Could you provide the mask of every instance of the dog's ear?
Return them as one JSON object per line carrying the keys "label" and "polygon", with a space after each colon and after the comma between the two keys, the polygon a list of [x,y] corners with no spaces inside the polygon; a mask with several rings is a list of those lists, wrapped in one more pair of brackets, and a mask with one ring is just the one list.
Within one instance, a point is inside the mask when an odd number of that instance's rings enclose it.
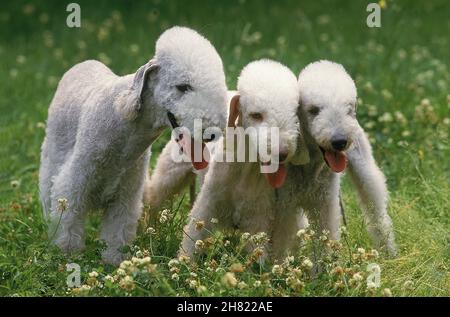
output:
{"label": "dog's ear", "polygon": [[309,163],[310,162],[310,158],[309,151],[302,132],[300,132],[298,138],[296,151],[293,157],[292,158],[291,163],[294,165],[304,165]]}
{"label": "dog's ear", "polygon": [[125,104],[122,105],[122,110],[125,117],[131,120],[135,119],[137,117],[138,113],[142,106],[143,102],[143,97],[147,84],[149,78],[149,74],[159,68],[159,66],[156,59],[152,59],[147,63],[139,68],[136,72],[134,76],[133,82],[128,95],[125,101]]}
{"label": "dog's ear", "polygon": [[230,127],[236,127],[236,121],[238,117],[240,112],[239,105],[239,101],[240,95],[237,94],[231,98],[230,103],[229,114],[227,126]]}
{"label": "dog's ear", "polygon": [[306,115],[302,107],[301,103],[299,103],[299,107],[297,113],[300,123],[300,129],[297,142],[297,146],[296,151],[291,161],[293,165],[304,165],[309,163],[310,162],[310,158],[309,151],[307,144],[304,137],[303,127],[305,127],[307,123],[305,119]]}

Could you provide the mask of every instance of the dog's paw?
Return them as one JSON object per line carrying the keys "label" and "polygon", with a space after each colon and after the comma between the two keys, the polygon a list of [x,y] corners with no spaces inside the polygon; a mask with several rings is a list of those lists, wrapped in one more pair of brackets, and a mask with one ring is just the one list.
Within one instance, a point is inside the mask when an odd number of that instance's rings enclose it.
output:
{"label": "dog's paw", "polygon": [[104,251],[102,253],[102,259],[104,263],[109,264],[116,266],[119,266],[122,262],[128,258],[128,255],[121,252],[118,248],[109,247]]}

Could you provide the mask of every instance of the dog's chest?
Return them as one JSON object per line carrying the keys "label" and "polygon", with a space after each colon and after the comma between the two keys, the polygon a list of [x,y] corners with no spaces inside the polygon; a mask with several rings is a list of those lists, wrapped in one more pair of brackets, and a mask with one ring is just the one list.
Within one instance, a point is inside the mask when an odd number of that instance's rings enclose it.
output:
{"label": "dog's chest", "polygon": [[268,230],[267,223],[274,220],[274,213],[275,193],[274,189],[270,187],[262,174],[260,174],[256,177],[251,177],[247,178],[243,177],[241,181],[237,183],[233,194],[232,201],[234,202],[233,223],[236,227],[249,232],[258,232]]}

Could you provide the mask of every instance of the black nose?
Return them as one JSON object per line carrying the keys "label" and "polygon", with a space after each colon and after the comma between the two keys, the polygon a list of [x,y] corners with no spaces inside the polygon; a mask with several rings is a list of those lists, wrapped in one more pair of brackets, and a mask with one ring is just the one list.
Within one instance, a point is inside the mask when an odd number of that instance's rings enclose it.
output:
{"label": "black nose", "polygon": [[279,162],[283,162],[287,159],[288,155],[288,154],[284,152],[280,152],[282,153],[279,153]]}
{"label": "black nose", "polygon": [[334,139],[336,140],[332,140],[331,142],[333,149],[338,150],[336,151],[341,151],[345,148],[347,144],[347,140],[345,139]]}

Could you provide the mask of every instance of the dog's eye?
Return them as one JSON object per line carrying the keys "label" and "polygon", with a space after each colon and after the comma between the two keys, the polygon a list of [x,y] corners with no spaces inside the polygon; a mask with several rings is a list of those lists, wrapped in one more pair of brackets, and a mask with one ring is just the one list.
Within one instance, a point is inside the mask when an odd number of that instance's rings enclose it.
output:
{"label": "dog's eye", "polygon": [[254,112],[249,114],[250,118],[251,118],[256,121],[261,121],[263,120],[263,116],[262,114],[257,112]]}
{"label": "dog's eye", "polygon": [[185,92],[193,90],[192,89],[192,87],[188,84],[179,84],[181,85],[176,85],[177,90],[183,93],[187,93]]}
{"label": "dog's eye", "polygon": [[320,108],[315,106],[312,107],[308,110],[309,114],[313,115],[314,116],[318,115],[320,111]]}

